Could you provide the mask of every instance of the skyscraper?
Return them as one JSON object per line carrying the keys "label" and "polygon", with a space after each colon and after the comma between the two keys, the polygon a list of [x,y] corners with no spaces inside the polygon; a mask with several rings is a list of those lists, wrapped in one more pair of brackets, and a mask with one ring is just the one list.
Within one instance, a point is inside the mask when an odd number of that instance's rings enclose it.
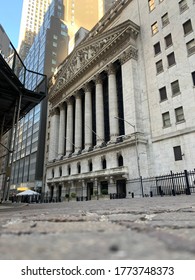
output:
{"label": "skyscraper", "polygon": [[35,37],[38,33],[43,22],[44,16],[52,0],[23,0],[23,5],[21,21],[18,46],[21,59],[24,60],[32,44]]}
{"label": "skyscraper", "polygon": [[[98,0],[94,1],[89,0],[81,1],[60,0],[46,1],[39,1],[25,0],[24,5],[21,22],[21,27],[19,43],[20,45],[20,55],[26,55],[24,63],[27,68],[33,71],[46,74],[49,78],[54,73],[56,68],[65,58],[68,54],[68,47],[69,39],[74,39],[75,32],[81,27],[87,29],[91,29],[103,14],[103,0]],[[14,162],[12,170],[11,187],[12,189],[20,187],[34,188],[42,186],[44,153],[44,147],[47,111],[47,100],[38,105],[20,121],[14,155]],[[34,80],[29,73],[27,80],[28,86],[33,88]],[[46,11],[43,21],[43,11]]]}

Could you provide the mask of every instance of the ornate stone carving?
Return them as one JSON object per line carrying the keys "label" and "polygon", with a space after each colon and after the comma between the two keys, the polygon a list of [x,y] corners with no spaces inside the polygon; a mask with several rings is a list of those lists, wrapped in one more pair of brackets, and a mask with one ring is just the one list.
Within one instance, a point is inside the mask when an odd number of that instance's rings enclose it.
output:
{"label": "ornate stone carving", "polygon": [[54,101],[55,95],[62,91],[62,89],[66,88],[76,79],[80,76],[90,67],[97,63],[106,56],[110,56],[115,50],[114,46],[118,48],[123,46],[124,47],[123,43],[125,39],[123,38],[131,37],[134,42],[135,38],[135,34],[138,34],[140,28],[129,20],[101,34],[99,34],[92,38],[88,38],[85,42],[80,44],[68,57],[64,62],[57,74],[55,76],[55,81],[54,85],[50,88],[50,92],[49,96],[50,100]]}
{"label": "ornate stone carving", "polygon": [[124,51],[124,53],[120,56],[120,60],[121,64],[123,64],[127,62],[128,60],[133,59],[137,60],[138,58],[138,50],[135,48],[131,46],[130,47],[129,49]]}
{"label": "ornate stone carving", "polygon": [[112,62],[111,65],[110,63],[106,69],[107,74],[108,72],[108,75],[111,75],[116,73],[116,70],[113,64]]}
{"label": "ornate stone carving", "polygon": [[95,75],[94,79],[96,86],[98,84],[102,84],[103,82],[103,80],[100,74],[96,74],[98,75]]}

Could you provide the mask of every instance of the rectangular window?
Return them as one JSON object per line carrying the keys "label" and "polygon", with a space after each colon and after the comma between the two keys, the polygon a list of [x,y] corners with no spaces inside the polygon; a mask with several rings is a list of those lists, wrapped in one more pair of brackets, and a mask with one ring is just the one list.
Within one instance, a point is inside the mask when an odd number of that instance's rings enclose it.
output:
{"label": "rectangular window", "polygon": [[179,94],[180,93],[180,89],[179,82],[178,80],[175,81],[171,83],[172,94],[173,96]]}
{"label": "rectangular window", "polygon": [[57,43],[55,42],[53,42],[53,47],[57,47]]}
{"label": "rectangular window", "polygon": [[170,116],[169,112],[166,112],[162,114],[163,127],[165,128],[171,126],[170,120]]}
{"label": "rectangular window", "polygon": [[169,35],[168,35],[163,39],[165,39],[165,43],[166,47],[167,48],[173,44],[172,41],[172,37],[170,33]]}
{"label": "rectangular window", "polygon": [[162,60],[161,60],[157,62],[156,63],[156,68],[157,74],[162,72],[163,71],[163,67]]}
{"label": "rectangular window", "polygon": [[195,40],[194,39],[192,40],[186,44],[188,55],[191,55],[195,53]]}
{"label": "rectangular window", "polygon": [[161,87],[163,88],[159,89],[160,97],[160,101],[162,101],[167,100],[167,96],[166,87]]}
{"label": "rectangular window", "polygon": [[173,146],[175,161],[183,160],[182,159],[182,155],[181,146],[175,146],[174,148]]}
{"label": "rectangular window", "polygon": [[152,35],[155,35],[158,31],[158,25],[156,21],[151,27]]}
{"label": "rectangular window", "polygon": [[164,14],[161,18],[162,22],[162,27],[164,27],[170,23],[169,20],[168,13]]}
{"label": "rectangular window", "polygon": [[150,13],[153,9],[154,11],[155,5],[155,4],[154,0],[148,0],[149,9]]}
{"label": "rectangular window", "polygon": [[193,84],[195,87],[195,71],[191,73],[192,75]]}
{"label": "rectangular window", "polygon": [[153,47],[154,47],[154,54],[156,55],[160,53],[161,51],[160,42],[156,43]]}
{"label": "rectangular window", "polygon": [[180,14],[181,13],[182,13],[189,8],[188,7],[186,0],[181,0],[179,3]]}
{"label": "rectangular window", "polygon": [[183,24],[184,35],[186,35],[192,32],[193,31],[191,21],[190,19]]}
{"label": "rectangular window", "polygon": [[182,122],[185,120],[184,117],[183,107],[182,106],[175,109],[175,113],[176,121],[177,123]]}
{"label": "rectangular window", "polygon": [[170,53],[167,57],[168,65],[169,67],[175,65],[176,64],[174,52]]}

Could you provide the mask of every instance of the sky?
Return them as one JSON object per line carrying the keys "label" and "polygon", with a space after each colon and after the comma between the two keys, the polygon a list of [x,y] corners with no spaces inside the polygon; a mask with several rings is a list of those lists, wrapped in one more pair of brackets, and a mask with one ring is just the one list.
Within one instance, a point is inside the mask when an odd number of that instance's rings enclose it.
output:
{"label": "sky", "polygon": [[22,11],[22,8],[23,0],[0,0],[0,23],[3,27],[10,40],[15,48],[19,47],[18,46],[19,33],[20,27],[20,23]]}

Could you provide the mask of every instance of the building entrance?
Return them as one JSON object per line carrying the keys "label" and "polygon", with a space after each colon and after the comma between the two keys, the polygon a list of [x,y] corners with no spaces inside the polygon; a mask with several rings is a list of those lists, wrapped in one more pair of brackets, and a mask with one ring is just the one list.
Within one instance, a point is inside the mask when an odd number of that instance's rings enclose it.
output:
{"label": "building entrance", "polygon": [[117,180],[117,185],[116,183],[117,190],[117,194],[118,198],[126,198],[126,180]]}
{"label": "building entrance", "polygon": [[90,200],[91,200],[91,196],[93,195],[93,182],[88,182],[87,185],[87,199]]}

